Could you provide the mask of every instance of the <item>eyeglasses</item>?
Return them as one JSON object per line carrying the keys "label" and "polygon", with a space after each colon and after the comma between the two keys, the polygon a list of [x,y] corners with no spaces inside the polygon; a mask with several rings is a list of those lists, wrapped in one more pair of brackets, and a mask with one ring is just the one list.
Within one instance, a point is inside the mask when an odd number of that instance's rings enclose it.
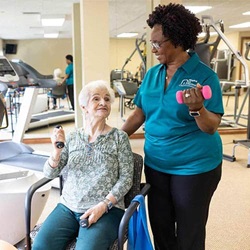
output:
{"label": "eyeglasses", "polygon": [[154,49],[159,50],[160,49],[162,44],[170,40],[171,39],[167,39],[161,42],[151,42],[150,40],[150,44],[153,50]]}

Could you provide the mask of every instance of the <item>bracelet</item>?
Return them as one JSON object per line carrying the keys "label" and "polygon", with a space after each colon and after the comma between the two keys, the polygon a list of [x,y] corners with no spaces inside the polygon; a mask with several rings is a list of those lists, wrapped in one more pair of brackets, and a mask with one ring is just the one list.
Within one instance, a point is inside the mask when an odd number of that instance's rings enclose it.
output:
{"label": "bracelet", "polygon": [[108,204],[106,200],[102,200],[104,201],[100,201],[106,205],[106,209],[105,213],[108,213]]}

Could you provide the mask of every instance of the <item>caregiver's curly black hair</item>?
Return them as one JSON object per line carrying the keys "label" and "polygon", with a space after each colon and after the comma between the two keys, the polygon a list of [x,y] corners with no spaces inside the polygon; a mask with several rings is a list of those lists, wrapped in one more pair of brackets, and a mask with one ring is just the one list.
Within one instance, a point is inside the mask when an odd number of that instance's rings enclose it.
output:
{"label": "caregiver's curly black hair", "polygon": [[199,19],[191,12],[182,5],[171,3],[167,5],[159,5],[149,16],[147,23],[151,29],[155,24],[162,25],[162,32],[165,37],[170,39],[172,43],[176,46],[181,46],[185,50],[194,49],[195,45],[197,41],[197,36],[202,30]]}

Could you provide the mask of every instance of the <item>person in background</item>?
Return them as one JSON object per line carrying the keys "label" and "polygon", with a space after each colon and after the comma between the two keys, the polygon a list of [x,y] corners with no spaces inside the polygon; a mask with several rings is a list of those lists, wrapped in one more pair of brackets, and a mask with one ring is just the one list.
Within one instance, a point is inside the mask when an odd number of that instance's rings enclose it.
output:
{"label": "person in background", "polygon": [[65,76],[61,84],[66,83],[68,94],[73,111],[74,109],[74,82],[73,65],[73,56],[71,55],[66,55],[66,62],[68,66],[66,68],[65,72]]}
{"label": "person in background", "polygon": [[[65,134],[63,128],[55,128],[51,137],[53,148],[51,155],[44,166],[44,175],[48,178],[55,178],[64,170],[67,174],[64,184],[60,201],[56,207],[44,222],[34,241],[32,248],[34,250],[65,250],[67,245],[76,238],[76,250],[107,250],[118,236],[118,230],[121,219],[124,213],[124,196],[129,191],[132,186],[134,165],[133,160],[133,155],[127,134],[123,131],[109,126],[106,122],[111,110],[111,105],[114,101],[114,93],[104,81],[95,81],[85,85],[79,95],[79,103],[85,118],[84,127],[77,129],[73,132],[69,133],[65,141]],[[80,224],[82,219],[87,219],[89,225],[83,228]],[[64,148],[57,148],[56,143],[58,141],[65,142]]]}
{"label": "person in background", "polygon": [[[57,87],[61,87],[62,85],[63,79],[62,74],[62,70],[60,68],[56,68],[53,73],[53,80],[55,80],[57,84]],[[53,97],[53,109],[56,109],[57,107],[57,98]]]}
{"label": "person in background", "polygon": [[[198,34],[203,30],[197,17],[182,5],[171,3],[167,5],[159,5],[149,16],[147,22],[151,30],[151,40],[152,52],[160,63],[148,70],[134,100],[136,107],[134,111],[126,121],[122,128],[129,135],[133,134],[145,121],[145,143],[144,147],[145,157],[145,170],[146,180],[151,186],[148,197],[149,216],[154,240],[155,250],[205,250],[206,223],[208,218],[210,201],[221,178],[222,158],[222,142],[217,130],[224,112],[220,85],[218,77],[213,70],[201,62],[197,54],[188,50],[194,49]],[[204,100],[201,90],[204,85],[209,85],[212,90],[212,95],[211,99]],[[176,97],[176,91],[182,91],[184,104],[178,104]]]}

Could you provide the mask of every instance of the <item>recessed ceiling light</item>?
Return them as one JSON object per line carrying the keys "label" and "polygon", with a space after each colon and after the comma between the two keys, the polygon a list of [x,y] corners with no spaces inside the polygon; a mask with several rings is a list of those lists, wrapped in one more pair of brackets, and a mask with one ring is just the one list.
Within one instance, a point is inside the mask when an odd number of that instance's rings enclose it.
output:
{"label": "recessed ceiling light", "polygon": [[248,12],[241,13],[244,15],[250,15],[250,11],[246,11]]}
{"label": "recessed ceiling light", "polygon": [[211,6],[185,6],[185,7],[195,14],[199,13],[212,8]]}
{"label": "recessed ceiling light", "polygon": [[58,38],[59,34],[60,33],[45,33],[44,36],[44,38]]}
{"label": "recessed ceiling light", "polygon": [[122,33],[116,36],[119,38],[130,38],[134,37],[138,35],[139,34],[134,32],[131,32],[127,33]]}
{"label": "recessed ceiling light", "polygon": [[65,20],[65,18],[63,17],[57,17],[59,18],[55,17],[56,18],[48,17],[42,17],[41,22],[42,22],[42,26],[62,26]]}
{"label": "recessed ceiling light", "polygon": [[38,12],[21,12],[25,15],[40,15],[42,13]]}
{"label": "recessed ceiling light", "polygon": [[229,26],[229,28],[246,28],[250,27],[250,22],[243,22],[245,23],[241,23],[236,25]]}

